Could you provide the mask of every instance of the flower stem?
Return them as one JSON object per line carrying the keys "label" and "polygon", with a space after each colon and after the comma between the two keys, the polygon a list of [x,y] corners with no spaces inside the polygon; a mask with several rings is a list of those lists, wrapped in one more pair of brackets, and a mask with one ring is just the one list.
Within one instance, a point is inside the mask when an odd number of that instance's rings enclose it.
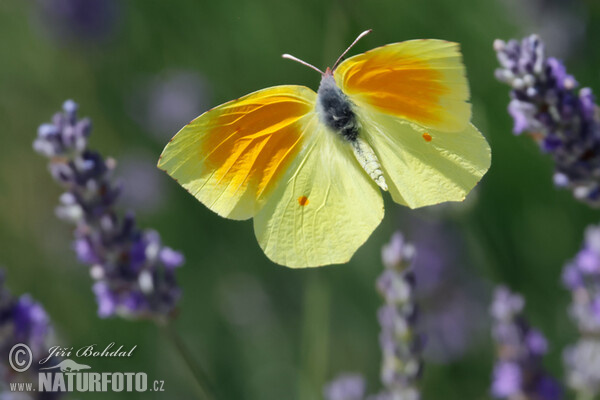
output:
{"label": "flower stem", "polygon": [[157,324],[161,327],[165,334],[173,344],[184,361],[195,380],[198,392],[199,398],[206,400],[216,400],[214,387],[203,368],[191,357],[191,352],[176,330],[171,322]]}

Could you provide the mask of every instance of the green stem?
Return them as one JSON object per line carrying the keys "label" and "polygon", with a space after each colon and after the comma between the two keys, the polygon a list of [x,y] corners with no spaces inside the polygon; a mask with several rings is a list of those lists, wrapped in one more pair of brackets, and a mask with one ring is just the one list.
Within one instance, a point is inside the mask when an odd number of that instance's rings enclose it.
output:
{"label": "green stem", "polygon": [[317,270],[307,278],[304,291],[303,321],[302,328],[302,350],[301,365],[298,384],[298,399],[303,400],[320,398],[323,386],[326,380],[329,349],[330,294],[328,287],[321,278]]}
{"label": "green stem", "polygon": [[206,373],[196,361],[191,357],[191,353],[185,343],[175,329],[171,322],[167,322],[158,324],[173,344],[184,361],[195,380],[198,392],[199,398],[206,400],[214,400],[216,399],[214,387],[211,382]]}

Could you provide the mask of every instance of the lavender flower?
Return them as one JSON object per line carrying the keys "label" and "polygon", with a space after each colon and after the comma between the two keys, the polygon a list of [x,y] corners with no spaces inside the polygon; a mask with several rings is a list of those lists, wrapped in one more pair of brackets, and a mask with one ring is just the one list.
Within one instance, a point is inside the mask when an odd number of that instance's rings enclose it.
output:
{"label": "lavender flower", "polygon": [[417,254],[412,264],[418,284],[416,288],[416,298],[422,311],[419,323],[419,330],[427,339],[427,345],[422,356],[425,363],[447,363],[459,358],[476,345],[488,334],[487,319],[487,310],[480,300],[484,291],[483,284],[478,276],[469,271],[468,262],[465,258],[465,244],[461,234],[452,223],[442,222],[438,219],[412,216],[408,219]]}
{"label": "lavender flower", "polygon": [[509,291],[506,287],[497,287],[490,310],[493,321],[492,334],[497,347],[497,360],[493,373],[491,392],[495,398],[515,400],[557,400],[562,398],[562,391],[558,383],[548,374],[543,370],[542,359],[548,349],[547,341],[541,332],[531,327],[523,316],[524,301],[522,297]]}
{"label": "lavender flower", "polygon": [[[381,325],[380,344],[382,351],[382,359],[381,380],[385,389],[375,395],[369,396],[367,400],[417,400],[421,397],[417,386],[422,370],[421,354],[423,338],[414,331],[417,320],[417,313],[414,297],[415,276],[411,264],[414,258],[415,250],[412,244],[406,243],[402,234],[398,231],[392,237],[390,242],[382,248],[382,259],[385,269],[377,281],[377,288],[386,303],[378,311],[378,319]],[[365,393],[365,380],[360,374],[343,374],[324,388],[324,392],[326,400],[363,400]]]}
{"label": "lavender flower", "polygon": [[105,39],[112,33],[117,25],[120,5],[114,0],[36,0],[36,12],[43,27],[58,39],[69,42],[80,41],[100,41]]}
{"label": "lavender flower", "polygon": [[533,35],[520,41],[511,40],[507,43],[501,40],[496,40],[494,45],[501,68],[496,70],[496,78],[512,87],[511,98],[508,110],[514,120],[514,133],[518,135],[526,131],[537,141],[543,151],[551,154],[555,162],[554,182],[556,186],[571,189],[576,198],[595,207],[600,207],[600,123],[594,96],[588,87],[577,91],[578,84],[572,76],[568,75],[563,64],[555,58],[546,58],[544,43],[537,36]]}
{"label": "lavender flower", "polygon": [[518,0],[502,0],[498,3],[503,4],[511,20],[522,28],[533,30],[540,33],[539,37],[545,37],[548,48],[554,53],[562,57],[576,53],[583,39],[587,28],[585,18],[581,18],[579,13],[584,3],[576,4],[559,0],[530,0],[525,2]]}
{"label": "lavender flower", "polygon": [[114,209],[122,188],[113,183],[111,174],[117,164],[111,159],[105,159],[98,153],[88,149],[88,138],[91,132],[91,123],[89,119],[77,119],[77,104],[69,100],[62,105],[64,112],[55,114],[51,123],[41,125],[33,145],[34,150],[50,159],[49,168],[53,178],[67,190],[60,198],[60,204],[56,211],[59,218],[75,224],[75,239],[73,247],[80,262],[89,265],[91,275],[95,282],[93,288],[98,304],[98,313],[102,318],[117,314],[124,317],[163,319],[173,312],[181,293],[175,279],[175,269],[183,263],[183,255],[162,245],[159,233],[151,230],[142,231],[137,227],[132,212],[120,217]]}
{"label": "lavender flower", "polygon": [[415,325],[417,321],[417,311],[414,299],[414,291],[415,281],[414,272],[411,266],[415,253],[413,246],[405,241],[401,233],[397,232],[392,237],[390,243],[382,248],[382,258],[385,269],[378,279],[377,287],[385,302],[378,312],[378,318],[381,326],[380,343],[382,350],[382,365],[381,378],[385,389],[377,396],[406,400],[419,399],[420,395],[417,385],[423,367],[421,357],[423,338],[415,332]]}
{"label": "lavender flower", "polygon": [[[0,270],[0,348],[3,354],[8,352],[12,346],[18,343],[23,343],[29,346],[33,354],[41,355],[47,350],[45,347],[47,338],[51,330],[50,320],[43,307],[26,294],[17,298],[13,297],[6,287],[4,272]],[[9,358],[2,357],[3,362]]]}
{"label": "lavender flower", "polygon": [[567,348],[563,354],[568,383],[570,387],[580,394],[582,398],[592,398],[600,394],[600,226],[589,226],[585,233],[585,238],[583,246],[574,259],[567,263],[563,271],[563,285],[572,292],[572,303],[570,307],[570,316],[577,325],[581,337],[577,343]]}
{"label": "lavender flower", "polygon": [[361,400],[364,398],[366,390],[366,384],[364,378],[359,374],[342,374],[324,388],[324,397],[328,400]]}
{"label": "lavender flower", "polygon": [[132,116],[145,130],[153,135],[162,143],[172,137],[173,133],[209,108],[211,92],[209,84],[203,76],[194,71],[182,70],[168,70],[158,75],[150,77],[141,81],[128,100]]}
{"label": "lavender flower", "polygon": [[[52,331],[50,320],[43,307],[26,294],[17,298],[12,296],[5,284],[4,272],[0,270],[0,356],[2,360],[0,364],[0,398],[10,398],[11,393],[7,384],[14,382],[37,382],[37,367],[42,355],[47,353],[48,339]],[[10,350],[15,345],[21,343],[26,344],[31,349],[33,358],[32,363],[32,368],[26,372],[16,373],[8,363]],[[37,393],[37,396],[30,396],[20,397],[26,399],[59,397],[55,394],[47,393]]]}

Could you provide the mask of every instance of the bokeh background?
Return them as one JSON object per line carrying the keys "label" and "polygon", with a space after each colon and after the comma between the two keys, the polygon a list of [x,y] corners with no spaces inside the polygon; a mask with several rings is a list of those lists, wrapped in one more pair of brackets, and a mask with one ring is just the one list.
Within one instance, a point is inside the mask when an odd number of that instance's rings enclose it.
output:
{"label": "bokeh background", "polygon": [[[80,115],[93,119],[91,146],[118,160],[117,176],[124,181],[123,209],[135,208],[140,226],[157,228],[166,244],[185,253],[187,263],[177,272],[183,294],[176,326],[193,356],[206,368],[224,399],[320,399],[323,384],[343,371],[363,372],[369,380],[370,393],[379,389],[380,357],[376,311],[381,301],[375,290],[375,279],[381,271],[380,248],[400,228],[420,251],[416,262],[423,325],[428,337],[423,388],[425,398],[464,399],[488,398],[493,354],[486,311],[494,284],[505,283],[525,296],[531,322],[545,332],[551,345],[546,367],[557,376],[562,376],[561,348],[575,340],[576,331],[567,318],[569,295],[560,285],[561,266],[579,249],[585,226],[600,221],[598,212],[574,200],[568,191],[557,191],[552,184],[552,164],[531,141],[511,135],[512,123],[506,111],[509,89],[493,79],[497,62],[492,46],[494,38],[510,39],[537,31],[548,44],[550,54],[560,57],[581,84],[600,90],[600,52],[596,51],[600,28],[600,6],[597,1],[521,0],[456,1],[434,0],[317,1],[245,0],[197,1],[97,0],[1,0],[0,9],[0,265],[6,269],[8,285],[14,294],[29,293],[44,306],[53,320],[57,344],[78,347],[92,343],[138,345],[132,359],[93,359],[95,371],[146,371],[151,379],[165,379],[165,394],[110,394],[110,398],[194,398],[194,382],[171,342],[151,323],[98,318],[88,268],[78,264],[72,250],[70,227],[57,219],[53,213],[61,190],[49,177],[45,160],[31,150],[36,131],[69,97],[80,103]],[[302,84],[317,89],[320,77],[310,70],[280,57],[286,51],[321,67],[329,66],[361,30],[375,30],[352,50],[357,53],[382,44],[416,38],[438,38],[461,42],[472,93],[474,121],[490,142],[493,154],[492,168],[464,204],[409,211],[386,199],[386,219],[347,265],[308,270],[292,270],[272,264],[257,245],[250,222],[227,221],[210,212],[154,166],[167,140],[185,123],[208,108],[257,89],[280,84]],[[106,394],[83,393],[71,397],[85,399],[107,398]]]}

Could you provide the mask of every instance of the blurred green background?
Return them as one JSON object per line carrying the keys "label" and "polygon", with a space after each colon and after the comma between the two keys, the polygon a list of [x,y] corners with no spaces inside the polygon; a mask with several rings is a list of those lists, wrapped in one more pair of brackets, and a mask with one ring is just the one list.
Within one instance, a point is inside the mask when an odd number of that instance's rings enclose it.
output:
{"label": "blurred green background", "polygon": [[[473,1],[341,1],[222,0],[216,1],[1,0],[0,5],[0,181],[0,263],[7,271],[8,284],[14,294],[29,293],[44,306],[54,322],[57,344],[79,347],[92,343],[138,345],[132,359],[96,359],[93,365],[99,371],[146,371],[150,379],[165,379],[165,393],[125,394],[76,393],[72,398],[194,398],[194,382],[171,343],[152,323],[97,318],[88,268],[78,264],[72,251],[70,228],[53,215],[61,189],[50,179],[45,160],[31,150],[38,125],[49,120],[68,97],[80,103],[80,115],[92,118],[94,127],[90,145],[119,162],[116,175],[125,181],[123,208],[136,208],[140,226],[159,230],[166,244],[184,252],[188,262],[177,272],[183,294],[176,326],[193,356],[205,367],[224,399],[320,399],[323,384],[342,371],[364,372],[371,392],[378,390],[380,357],[376,311],[381,302],[373,283],[382,269],[379,250],[396,229],[404,230],[423,252],[432,251],[445,272],[430,271],[433,282],[423,294],[422,314],[427,321],[434,348],[428,353],[423,385],[425,398],[468,399],[487,398],[493,356],[486,316],[492,286],[502,281],[526,296],[529,319],[546,333],[552,346],[546,365],[556,376],[562,376],[561,349],[577,335],[567,318],[568,293],[560,286],[560,268],[579,248],[585,226],[600,221],[597,212],[574,200],[570,192],[553,189],[552,164],[528,139],[511,135],[512,123],[507,113],[508,88],[494,80],[495,58],[492,41],[539,32],[582,85],[599,89],[600,54],[596,43],[600,33],[600,6],[594,1],[503,0]],[[301,84],[316,89],[320,78],[315,72],[280,57],[285,51],[321,67],[329,66],[360,31],[371,27],[374,31],[352,49],[354,54],[386,43],[416,38],[440,38],[461,43],[472,92],[474,121],[492,145],[492,168],[463,206],[444,206],[413,212],[386,200],[386,218],[348,265],[294,271],[271,263],[257,245],[250,222],[225,221],[200,204],[154,166],[162,148],[179,127],[208,108],[257,89],[280,84]],[[434,317],[444,315],[448,296],[464,300],[441,324]],[[77,12],[64,13],[70,2]]]}

